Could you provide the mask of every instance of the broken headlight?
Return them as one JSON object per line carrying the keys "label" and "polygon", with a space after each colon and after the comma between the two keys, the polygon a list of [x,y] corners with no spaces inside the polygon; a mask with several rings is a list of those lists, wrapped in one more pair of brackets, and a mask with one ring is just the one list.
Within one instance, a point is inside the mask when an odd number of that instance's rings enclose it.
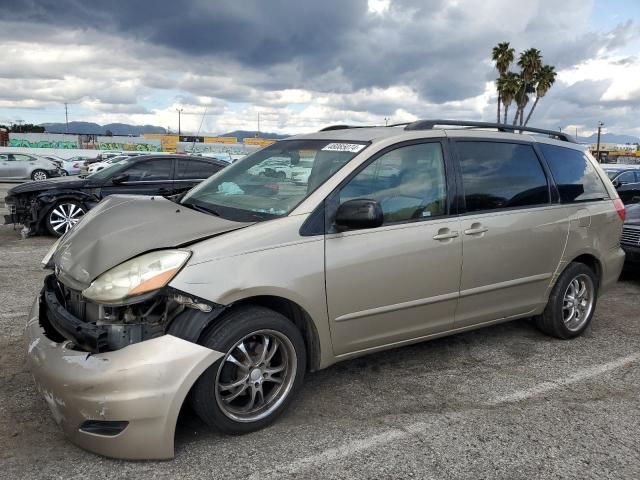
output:
{"label": "broken headlight", "polygon": [[83,296],[98,303],[111,304],[121,304],[125,299],[157,290],[167,285],[184,265],[188,259],[191,253],[184,250],[162,250],[144,254],[123,263],[102,274],[86,289],[82,292]]}

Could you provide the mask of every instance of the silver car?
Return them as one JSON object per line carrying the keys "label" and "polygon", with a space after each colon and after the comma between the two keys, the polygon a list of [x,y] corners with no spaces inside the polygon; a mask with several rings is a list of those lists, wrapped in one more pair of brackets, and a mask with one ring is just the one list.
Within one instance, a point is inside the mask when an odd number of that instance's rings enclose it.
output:
{"label": "silver car", "polygon": [[12,179],[19,180],[23,179],[40,180],[45,180],[48,178],[61,176],[61,171],[53,161],[37,155],[21,153],[4,152],[0,154],[0,179]]}
{"label": "silver car", "polygon": [[[400,126],[361,128],[335,127],[277,142],[220,171],[178,199],[112,195],[88,212],[42,260],[51,271],[33,305],[26,328],[27,363],[54,417],[74,443],[103,455],[125,458],[165,458],[173,456],[176,419],[185,402],[211,427],[229,434],[247,433],[269,425],[290,405],[306,374],[346,359],[529,316],[546,335],[566,340],[580,336],[591,323],[599,296],[616,282],[625,259],[620,243],[625,207],[597,162],[565,133],[469,122],[422,121]],[[305,182],[260,174],[277,160],[295,167],[302,157],[312,164]],[[435,128],[444,123],[464,128]]]}

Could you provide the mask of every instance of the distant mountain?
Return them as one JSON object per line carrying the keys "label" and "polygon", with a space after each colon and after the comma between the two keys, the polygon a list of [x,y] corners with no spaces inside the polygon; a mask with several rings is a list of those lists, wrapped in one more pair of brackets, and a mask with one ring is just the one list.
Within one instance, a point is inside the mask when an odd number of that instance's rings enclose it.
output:
{"label": "distant mountain", "polygon": [[[147,133],[166,133],[166,130],[162,127],[147,125],[142,126],[119,123],[114,123],[103,125],[90,122],[73,121],[68,124],[68,132],[74,134],[92,134],[105,135],[108,129],[113,135],[129,135],[138,136]],[[67,127],[64,123],[44,123],[40,125],[45,128],[46,132],[51,133],[66,133]]]}
{"label": "distant mountain", "polygon": [[282,139],[291,136],[286,134],[281,134],[253,131],[238,130],[219,135],[224,136],[237,137],[240,142],[245,138],[252,138],[256,137],[272,139]]}
{"label": "distant mountain", "polygon": [[[640,137],[638,137],[627,135],[619,135],[611,133],[605,133],[601,135],[600,143],[604,143],[623,144],[629,143],[633,144],[636,143],[640,143]],[[597,143],[597,132],[587,137],[578,137],[578,141],[581,143]]]}

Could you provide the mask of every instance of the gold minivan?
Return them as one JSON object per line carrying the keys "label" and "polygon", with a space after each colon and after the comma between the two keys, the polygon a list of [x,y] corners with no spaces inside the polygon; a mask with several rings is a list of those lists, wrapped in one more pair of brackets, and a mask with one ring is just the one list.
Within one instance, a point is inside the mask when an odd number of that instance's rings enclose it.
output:
{"label": "gold minivan", "polygon": [[210,427],[235,435],[265,427],[284,411],[302,385],[305,374],[349,358],[519,318],[534,317],[541,331],[563,340],[581,335],[592,319],[598,297],[616,282],[625,258],[619,244],[625,210],[609,180],[595,160],[565,133],[504,125],[439,120],[382,127],[360,128],[337,126],[277,142],[228,167],[179,198],[111,196],[98,205],[52,247],[42,263],[51,270],[33,307],[25,331],[29,368],[54,417],[74,444],[107,456],[133,459],[172,458],[176,420],[185,401]]}

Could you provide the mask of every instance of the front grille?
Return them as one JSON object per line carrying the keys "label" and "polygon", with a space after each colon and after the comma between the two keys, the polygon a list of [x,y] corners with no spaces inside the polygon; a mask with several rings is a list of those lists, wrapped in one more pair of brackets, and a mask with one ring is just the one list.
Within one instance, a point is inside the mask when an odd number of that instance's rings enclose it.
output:
{"label": "front grille", "polygon": [[6,204],[6,206],[8,210],[9,215],[15,215],[17,212],[17,206],[14,204]]}
{"label": "front grille", "polygon": [[636,246],[640,245],[640,228],[636,228],[624,227],[621,238],[621,244]]}

